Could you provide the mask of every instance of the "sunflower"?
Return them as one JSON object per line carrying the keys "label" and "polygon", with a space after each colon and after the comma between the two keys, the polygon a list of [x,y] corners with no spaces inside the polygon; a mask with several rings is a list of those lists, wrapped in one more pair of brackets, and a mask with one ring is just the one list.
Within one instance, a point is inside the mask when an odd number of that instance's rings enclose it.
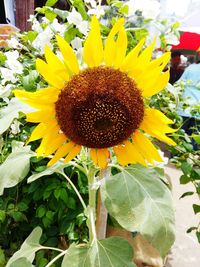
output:
{"label": "sunflower", "polygon": [[164,88],[169,79],[169,71],[162,72],[170,58],[170,53],[166,53],[159,58],[152,60],[154,42],[142,51],[145,40],[141,40],[127,55],[127,36],[124,26],[124,19],[118,19],[111,30],[104,45],[102,41],[99,22],[95,16],[91,21],[91,30],[85,42],[83,52],[83,59],[84,63],[81,69],[74,52],[68,43],[61,36],[56,36],[57,43],[63,59],[59,59],[47,45],[45,49],[45,61],[41,59],[36,59],[36,67],[38,71],[48,83],[49,87],[33,93],[15,89],[15,96],[35,108],[36,111],[27,114],[27,122],[38,123],[30,137],[29,142],[42,139],[41,143],[37,151],[38,156],[45,156],[54,155],[47,165],[51,166],[64,156],[64,162],[68,162],[78,154],[83,146],[87,147],[93,162],[101,168],[105,168],[111,153],[115,153],[119,164],[124,165],[131,163],[139,163],[144,165],[162,160],[156,148],[149,139],[150,135],[170,145],[176,145],[166,134],[175,131],[166,124],[174,123],[162,113],[146,104],[146,99],[159,92]]}

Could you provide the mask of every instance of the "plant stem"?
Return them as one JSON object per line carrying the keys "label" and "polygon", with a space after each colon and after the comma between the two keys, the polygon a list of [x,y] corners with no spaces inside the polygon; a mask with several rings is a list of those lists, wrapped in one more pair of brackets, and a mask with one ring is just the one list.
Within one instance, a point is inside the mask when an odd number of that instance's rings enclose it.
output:
{"label": "plant stem", "polygon": [[76,193],[84,209],[86,209],[87,208],[85,203],[83,199],[78,190],[69,177],[63,172],[62,173],[62,174],[70,184]]}
{"label": "plant stem", "polygon": [[66,250],[64,251],[63,251],[59,254],[46,265],[45,267],[49,267],[56,261],[61,257],[65,255],[67,252],[67,250]]}
{"label": "plant stem", "polygon": [[[100,189],[98,193],[97,208],[97,213],[96,226],[96,230],[98,239],[105,239],[106,235],[107,225],[107,215],[108,217],[107,211],[104,205],[101,200],[101,198]],[[100,180],[105,179],[103,178],[107,179],[107,178],[110,174],[110,169],[112,168],[108,167],[104,169],[101,169],[100,172]]]}
{"label": "plant stem", "polygon": [[88,173],[88,186],[89,196],[88,213],[88,219],[89,237],[89,241],[90,245],[97,239],[96,234],[96,229],[95,225],[96,217],[96,193],[97,189],[94,187],[95,177],[96,170],[95,170],[92,168],[91,168]]}

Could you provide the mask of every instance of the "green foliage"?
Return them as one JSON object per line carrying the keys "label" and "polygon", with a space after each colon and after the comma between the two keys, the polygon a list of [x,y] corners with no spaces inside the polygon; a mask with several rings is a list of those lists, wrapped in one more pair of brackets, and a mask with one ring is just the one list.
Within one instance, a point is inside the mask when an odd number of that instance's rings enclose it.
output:
{"label": "green foliage", "polygon": [[55,5],[58,1],[59,0],[47,0],[45,4],[47,6],[51,6]]}
{"label": "green foliage", "polygon": [[[41,249],[41,245],[39,243],[42,233],[42,231],[40,227],[36,227],[32,232],[27,238],[24,242],[21,247],[12,257],[9,261],[8,260],[7,267],[8,267],[12,266],[11,264],[16,261],[16,260],[21,258],[25,258],[30,262],[32,262],[35,257],[35,253],[39,250]],[[13,267],[14,267],[14,263],[13,265]]]}
{"label": "green foliage", "polygon": [[[110,213],[122,227],[132,232],[140,232],[160,253],[163,257],[166,255],[174,241],[174,211],[171,194],[166,186],[158,177],[156,172],[136,164],[135,166],[130,166],[123,169],[115,175],[108,178],[101,189],[102,197],[104,204]],[[123,194],[119,193],[123,191]]]}
{"label": "green foliage", "polygon": [[132,248],[129,243],[125,240],[119,237],[112,237],[110,238],[99,241],[95,240],[92,246],[88,247],[87,245],[83,246],[71,246],[66,253],[61,266],[62,267],[68,266],[73,267],[112,267],[112,266],[119,267],[137,267],[132,261],[133,255]]}
{"label": "green foliage", "polygon": [[[25,180],[17,186],[10,189],[6,189],[2,198],[0,198],[0,245],[4,250],[6,257],[9,257],[11,252],[17,249],[26,237],[32,230],[35,226],[40,225],[44,230],[41,240],[41,243],[45,245],[57,247],[58,246],[65,247],[72,242],[79,242],[87,241],[88,232],[86,226],[86,219],[79,201],[74,191],[71,187],[61,175],[50,172],[45,176],[48,171],[44,171],[44,175],[42,173],[35,173],[35,176],[41,174],[39,177],[43,177],[42,179],[38,179],[27,185]],[[87,180],[83,173],[81,175],[81,184],[78,180],[77,170],[71,167],[67,167],[66,172],[75,183],[80,191],[87,199]],[[42,166],[47,162],[42,159],[31,158],[31,166],[32,170],[36,170],[40,166]],[[45,253],[42,257],[47,259],[56,256],[53,254]],[[36,261],[42,262],[43,260],[36,258]]]}

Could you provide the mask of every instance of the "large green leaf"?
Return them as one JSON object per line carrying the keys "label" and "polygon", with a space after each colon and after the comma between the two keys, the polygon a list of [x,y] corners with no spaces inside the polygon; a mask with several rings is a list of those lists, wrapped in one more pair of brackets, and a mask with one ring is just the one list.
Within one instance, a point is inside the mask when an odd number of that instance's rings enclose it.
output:
{"label": "large green leaf", "polygon": [[91,247],[85,246],[78,246],[72,245],[68,250],[63,260],[61,267],[67,267],[65,266],[76,267],[136,267],[136,265],[132,262],[133,254],[132,248],[129,243],[125,240],[119,237],[113,237],[99,241],[95,241]]}
{"label": "large green leaf", "polygon": [[19,112],[27,113],[35,110],[28,105],[22,102],[17,98],[12,98],[6,107],[2,108],[0,111],[0,134],[3,134],[10,126],[13,120],[19,116]]}
{"label": "large green leaf", "polygon": [[137,165],[134,166],[126,167],[119,173],[113,176],[110,176],[101,187],[101,192],[103,201],[108,211],[118,222],[122,227],[130,231],[138,231],[159,251],[162,256],[165,256],[174,242],[174,211],[171,193],[165,184],[161,181],[153,170]]}
{"label": "large green leaf", "polygon": [[63,162],[59,161],[58,162],[50,167],[49,167],[43,171],[39,173],[35,173],[30,176],[27,181],[29,183],[30,183],[38,179],[43,177],[44,176],[50,175],[57,172],[57,173],[61,173],[62,175],[63,169],[68,165],[61,163]]}
{"label": "large green leaf", "polygon": [[26,258],[22,257],[24,258],[20,258],[12,263],[11,263],[10,267],[34,267],[34,265],[32,265],[30,261],[29,262]]}
{"label": "large green leaf", "polygon": [[28,173],[30,168],[30,158],[36,154],[34,152],[30,150],[30,146],[27,146],[21,147],[22,142],[14,142],[20,145],[19,146],[15,146],[15,149],[13,146],[12,152],[7,158],[0,166],[0,195],[2,195],[5,188],[9,188],[14,186],[16,185],[24,179]]}
{"label": "large green leaf", "polygon": [[26,262],[30,264],[26,266],[31,266],[30,263],[32,263],[35,257],[35,253],[43,247],[39,244],[39,241],[42,234],[42,230],[40,227],[36,227],[32,232],[27,238],[22,245],[19,251],[16,252],[9,260],[6,266],[7,267],[21,267],[21,265],[18,265],[22,260],[23,264]]}

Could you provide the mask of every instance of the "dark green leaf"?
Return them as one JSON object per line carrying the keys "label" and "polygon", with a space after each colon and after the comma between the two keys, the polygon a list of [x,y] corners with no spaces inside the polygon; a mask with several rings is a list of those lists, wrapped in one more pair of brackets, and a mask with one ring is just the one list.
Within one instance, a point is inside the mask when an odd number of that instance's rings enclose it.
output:
{"label": "dark green leaf", "polygon": [[46,212],[46,207],[43,205],[42,205],[38,207],[36,211],[36,216],[40,218],[44,217],[44,216]]}
{"label": "dark green leaf", "polygon": [[50,7],[55,5],[58,1],[59,0],[47,0],[45,4],[45,6],[50,6]]}
{"label": "dark green leaf", "polygon": [[58,200],[62,191],[61,192],[60,188],[58,188],[54,190],[54,195],[57,200]]}
{"label": "dark green leaf", "polygon": [[195,214],[199,213],[200,211],[200,205],[194,204],[193,205],[193,209]]}
{"label": "dark green leaf", "polygon": [[18,210],[21,211],[26,211],[28,209],[28,205],[27,204],[23,202],[19,202],[17,205]]}
{"label": "dark green leaf", "polygon": [[4,221],[6,217],[6,212],[4,210],[0,210],[0,222],[4,222]]}
{"label": "dark green leaf", "polygon": [[200,145],[200,135],[192,135],[192,137],[195,141],[196,143]]}
{"label": "dark green leaf", "polygon": [[186,176],[189,175],[192,169],[191,163],[190,165],[188,162],[184,162],[181,164],[181,168],[183,172]]}
{"label": "dark green leaf", "polygon": [[46,213],[46,217],[50,220],[52,221],[55,213],[51,211],[49,211]]}
{"label": "dark green leaf", "polygon": [[186,184],[190,182],[191,180],[191,178],[189,176],[183,175],[180,177],[180,184]]}
{"label": "dark green leaf", "polygon": [[189,192],[185,192],[185,193],[181,195],[180,199],[186,197],[186,196],[190,196],[194,194],[194,192],[187,191]]}
{"label": "dark green leaf", "polygon": [[189,227],[191,228],[187,229],[187,233],[189,233],[195,230],[197,230],[197,227]]}
{"label": "dark green leaf", "polygon": [[60,191],[60,200],[61,198],[66,205],[68,204],[68,199],[67,190],[63,188],[61,188]]}
{"label": "dark green leaf", "polygon": [[76,209],[76,202],[74,198],[70,197],[69,198],[67,204],[68,207],[72,209]]}
{"label": "dark green leaf", "polygon": [[191,178],[195,180],[200,180],[200,170],[196,168],[193,168],[191,172]]}
{"label": "dark green leaf", "polygon": [[196,232],[196,234],[199,244],[200,242],[200,232]]}
{"label": "dark green leaf", "polygon": [[48,260],[46,258],[42,258],[38,261],[37,266],[40,267],[44,267],[48,264]]}
{"label": "dark green leaf", "polygon": [[22,212],[16,211],[12,213],[12,216],[13,218],[16,222],[28,220],[27,219],[26,217]]}
{"label": "dark green leaf", "polygon": [[0,267],[4,267],[6,262],[6,258],[5,257],[4,252],[1,248],[0,246]]}

